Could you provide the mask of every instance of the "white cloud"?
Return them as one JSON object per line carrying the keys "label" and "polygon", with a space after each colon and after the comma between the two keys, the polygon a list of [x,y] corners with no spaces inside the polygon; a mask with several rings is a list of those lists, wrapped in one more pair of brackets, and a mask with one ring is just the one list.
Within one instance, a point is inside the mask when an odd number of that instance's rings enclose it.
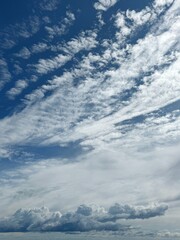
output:
{"label": "white cloud", "polygon": [[94,8],[97,10],[100,10],[105,11],[109,9],[111,7],[116,4],[118,0],[100,0],[94,4]]}
{"label": "white cloud", "polygon": [[9,98],[12,99],[13,99],[23,91],[28,85],[28,81],[26,80],[18,80],[15,85],[16,86],[7,91],[7,93],[6,93]]}
{"label": "white cloud", "polygon": [[155,7],[159,7],[164,6],[162,7],[167,6],[173,3],[173,0],[156,0],[154,1],[154,5]]}
{"label": "white cloud", "polygon": [[43,74],[45,74],[49,72],[50,71],[52,71],[61,67],[62,66],[71,59],[71,56],[68,55],[66,56],[62,54],[59,54],[59,55],[55,57],[52,59],[40,59],[36,65],[35,66],[36,69],[38,73]]}
{"label": "white cloud", "polygon": [[27,47],[23,47],[20,51],[20,52],[15,54],[15,56],[20,58],[27,59],[31,56],[31,53]]}
{"label": "white cloud", "polygon": [[69,61],[71,60],[74,55],[83,50],[85,50],[87,51],[95,47],[97,43],[96,38],[96,34],[94,31],[93,34],[90,30],[90,32],[82,32],[77,38],[73,39],[68,42],[63,46],[62,45],[58,46],[58,45],[51,48],[56,52],[61,50],[65,53],[63,54],[59,54],[55,57],[51,59],[40,59],[36,65],[34,65],[38,73],[43,74],[45,74],[49,72],[50,71],[52,71],[61,67]]}
{"label": "white cloud", "polygon": [[142,25],[148,22],[149,24],[150,20],[153,20],[155,16],[155,12],[154,12],[148,7],[146,7],[146,8],[140,11],[141,12],[137,12],[134,10],[127,10],[126,13],[127,18],[131,20],[136,24],[138,25]]}
{"label": "white cloud", "polygon": [[48,32],[48,36],[52,39],[56,36],[65,35],[68,31],[69,29],[73,24],[75,20],[75,15],[71,12],[67,11],[66,13],[66,17],[58,24],[51,26],[45,26],[45,30]]}

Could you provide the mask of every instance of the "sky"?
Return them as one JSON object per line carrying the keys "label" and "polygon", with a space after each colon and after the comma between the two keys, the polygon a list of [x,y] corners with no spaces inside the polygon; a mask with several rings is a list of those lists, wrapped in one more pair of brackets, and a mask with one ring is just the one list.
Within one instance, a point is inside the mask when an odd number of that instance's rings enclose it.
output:
{"label": "sky", "polygon": [[180,164],[180,85],[179,77],[180,51],[180,0],[145,0],[141,1],[119,0],[14,0],[0,0],[0,232],[30,231],[56,231],[65,232],[78,231],[82,232],[97,231],[118,232],[123,235],[170,237],[180,237],[180,180],[179,176]]}

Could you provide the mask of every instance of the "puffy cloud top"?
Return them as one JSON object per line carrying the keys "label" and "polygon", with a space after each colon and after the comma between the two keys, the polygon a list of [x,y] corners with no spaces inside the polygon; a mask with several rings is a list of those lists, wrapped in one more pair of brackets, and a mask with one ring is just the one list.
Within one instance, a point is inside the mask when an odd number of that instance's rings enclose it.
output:
{"label": "puffy cloud top", "polygon": [[167,205],[161,205],[153,204],[147,207],[141,206],[136,207],[128,205],[121,205],[117,203],[115,205],[110,207],[109,209],[109,213],[110,215],[114,215],[121,218],[120,216],[122,216],[122,218],[133,219],[137,219],[137,218],[141,219],[145,219],[158,216],[164,215],[165,211],[169,208],[168,207]]}
{"label": "puffy cloud top", "polygon": [[92,208],[85,205],[80,205],[77,210],[76,212],[77,214],[81,214],[85,216],[88,216],[92,214]]}
{"label": "puffy cloud top", "polygon": [[168,208],[165,204],[154,204],[147,206],[137,206],[123,205],[116,203],[115,205],[111,206],[108,210],[98,211],[97,210],[85,205],[80,205],[75,212],[69,212],[62,215],[59,211],[55,212],[51,212],[47,207],[28,209],[19,209],[11,216],[0,220],[0,232],[19,231],[59,231],[63,232],[74,231],[80,231],[82,232],[94,230],[99,231],[123,231],[127,230],[131,227],[127,225],[121,225],[117,220],[124,219],[142,219],[154,217],[163,215]]}

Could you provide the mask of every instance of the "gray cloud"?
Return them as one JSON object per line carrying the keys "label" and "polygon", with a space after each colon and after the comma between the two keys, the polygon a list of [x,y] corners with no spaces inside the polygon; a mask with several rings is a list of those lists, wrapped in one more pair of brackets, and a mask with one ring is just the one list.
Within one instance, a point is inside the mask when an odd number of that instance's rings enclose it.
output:
{"label": "gray cloud", "polygon": [[179,238],[180,236],[180,232],[176,232],[164,231],[165,232],[160,232],[156,235],[159,237],[165,238],[164,237],[172,239],[170,238]]}
{"label": "gray cloud", "polygon": [[163,215],[168,208],[165,204],[155,204],[147,206],[139,206],[121,205],[116,203],[116,204],[112,206],[106,211],[104,208],[92,207],[84,205],[79,206],[75,212],[69,212],[62,215],[59,211],[53,212],[49,211],[49,209],[45,207],[40,208],[26,209],[19,209],[11,216],[0,220],[0,232],[19,231],[58,231],[62,232],[77,231],[83,232],[95,230],[98,231],[128,231],[131,227],[128,225],[120,224],[117,220],[124,219],[135,219],[137,218],[142,219],[154,217]]}
{"label": "gray cloud", "polygon": [[109,208],[109,215],[116,216],[117,220],[119,216],[120,219],[122,215],[124,217],[122,218],[131,219],[146,219],[158,216],[164,215],[165,211],[169,208],[168,207],[167,205],[158,205],[154,204],[147,207],[141,206],[135,207],[128,205],[121,205],[117,203],[115,205]]}

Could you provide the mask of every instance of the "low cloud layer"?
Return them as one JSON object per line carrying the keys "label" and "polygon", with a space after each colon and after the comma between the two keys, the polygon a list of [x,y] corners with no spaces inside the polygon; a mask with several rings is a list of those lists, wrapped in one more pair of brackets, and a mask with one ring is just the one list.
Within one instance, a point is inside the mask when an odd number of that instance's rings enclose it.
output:
{"label": "low cloud layer", "polygon": [[13,232],[19,231],[23,232],[30,231],[56,231],[65,232],[76,231],[85,232],[94,230],[99,231],[128,231],[131,227],[128,225],[121,224],[118,220],[129,219],[146,219],[150,218],[164,215],[166,210],[168,209],[167,205],[161,204],[154,204],[146,206],[138,206],[122,205],[116,203],[107,210],[102,207],[92,207],[84,205],[79,206],[75,212],[70,212],[62,214],[59,211],[55,212],[51,212],[47,207],[28,209],[20,209],[15,212],[12,216],[4,218],[0,220],[0,232]]}

